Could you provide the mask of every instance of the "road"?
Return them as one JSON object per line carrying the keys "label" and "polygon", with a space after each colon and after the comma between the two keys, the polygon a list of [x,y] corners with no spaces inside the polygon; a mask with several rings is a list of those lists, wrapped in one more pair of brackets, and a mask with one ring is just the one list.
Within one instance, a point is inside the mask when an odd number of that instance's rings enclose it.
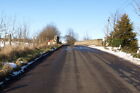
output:
{"label": "road", "polygon": [[47,58],[40,64],[30,71],[26,73],[24,77],[11,84],[11,85],[2,91],[1,93],[140,93],[140,68],[122,59],[110,54],[103,52],[99,50],[81,46],[65,46],[57,51]]}

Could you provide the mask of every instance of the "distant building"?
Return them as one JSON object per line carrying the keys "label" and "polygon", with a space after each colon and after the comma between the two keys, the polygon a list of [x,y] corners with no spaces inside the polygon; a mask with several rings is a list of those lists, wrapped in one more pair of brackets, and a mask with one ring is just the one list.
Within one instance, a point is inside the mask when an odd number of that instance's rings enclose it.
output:
{"label": "distant building", "polygon": [[53,40],[49,40],[48,43],[48,45],[52,45],[59,44],[60,40],[59,42],[59,36],[56,35],[56,37],[55,35]]}

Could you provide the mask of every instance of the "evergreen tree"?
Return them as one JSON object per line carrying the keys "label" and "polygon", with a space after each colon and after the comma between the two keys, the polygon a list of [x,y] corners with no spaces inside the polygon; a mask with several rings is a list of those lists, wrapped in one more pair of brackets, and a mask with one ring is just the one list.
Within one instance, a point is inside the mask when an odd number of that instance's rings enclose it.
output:
{"label": "evergreen tree", "polygon": [[116,25],[115,25],[113,33],[112,31],[110,35],[111,40],[109,41],[111,41],[111,45],[113,46],[117,46],[117,48],[120,44],[122,48],[122,50],[129,52],[136,52],[137,50],[137,45],[138,47],[137,41],[136,34],[137,33],[133,32],[133,24],[131,23],[129,18],[127,14],[124,14],[120,19],[120,21],[119,19]]}

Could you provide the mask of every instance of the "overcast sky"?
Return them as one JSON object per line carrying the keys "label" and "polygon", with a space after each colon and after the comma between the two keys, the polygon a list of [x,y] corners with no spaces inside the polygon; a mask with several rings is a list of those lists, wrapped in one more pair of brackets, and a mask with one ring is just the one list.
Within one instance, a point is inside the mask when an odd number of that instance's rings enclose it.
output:
{"label": "overcast sky", "polygon": [[135,29],[136,31],[139,26],[140,28],[140,17],[138,17],[135,13],[134,8],[133,10],[132,0],[0,0],[0,13],[4,13],[6,15],[11,17],[15,17],[16,15],[16,20],[19,22],[24,22],[29,24],[31,29],[31,34],[35,34],[35,33],[40,31],[42,28],[48,24],[53,24],[57,26],[57,27],[60,31],[62,35],[65,35],[68,29],[71,28],[76,32],[79,37],[79,39],[82,39],[86,33],[93,39],[98,38],[103,38],[104,36],[104,28],[106,21],[107,23],[108,16],[109,16],[117,10],[121,12],[122,13],[128,13],[131,19],[134,24],[136,29]]}

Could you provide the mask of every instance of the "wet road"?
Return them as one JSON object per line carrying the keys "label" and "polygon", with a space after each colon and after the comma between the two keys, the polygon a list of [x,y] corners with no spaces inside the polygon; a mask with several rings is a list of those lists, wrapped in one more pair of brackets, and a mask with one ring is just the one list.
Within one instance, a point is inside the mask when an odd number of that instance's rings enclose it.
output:
{"label": "wet road", "polygon": [[45,59],[42,63],[37,66],[25,75],[24,77],[12,84],[1,93],[140,93],[140,68],[124,60],[110,54],[94,49],[92,49],[87,47],[79,46],[65,46],[54,53],[49,57]]}

